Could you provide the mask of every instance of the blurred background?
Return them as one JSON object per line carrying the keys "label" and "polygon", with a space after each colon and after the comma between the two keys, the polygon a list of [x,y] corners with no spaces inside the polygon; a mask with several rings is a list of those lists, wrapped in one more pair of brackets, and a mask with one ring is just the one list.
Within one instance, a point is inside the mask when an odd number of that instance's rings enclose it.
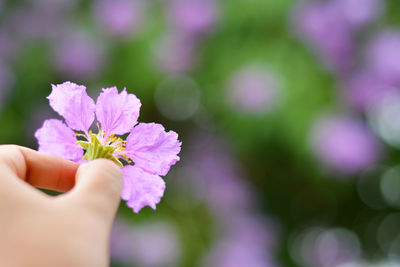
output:
{"label": "blurred background", "polygon": [[117,86],[137,95],[142,100],[141,121],[162,123],[167,129],[177,131],[183,144],[180,161],[166,177],[167,189],[156,211],[146,208],[136,215],[122,203],[114,226],[111,243],[112,266],[154,267],[159,266],[240,267],[289,266],[331,267],[336,266],[400,266],[400,2],[395,0],[130,0],[0,0],[0,143],[14,143],[37,149],[34,133],[46,118],[58,117],[50,108],[47,100],[52,84],[70,81],[87,86],[90,95],[96,98],[102,87]]}

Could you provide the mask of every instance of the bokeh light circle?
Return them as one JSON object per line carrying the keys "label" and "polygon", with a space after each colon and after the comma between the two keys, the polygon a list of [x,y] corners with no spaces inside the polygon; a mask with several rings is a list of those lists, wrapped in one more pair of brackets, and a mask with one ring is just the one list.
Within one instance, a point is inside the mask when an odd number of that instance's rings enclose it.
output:
{"label": "bokeh light circle", "polygon": [[155,102],[158,109],[166,118],[177,121],[183,121],[192,117],[197,111],[200,105],[200,90],[198,85],[191,77],[180,75],[174,75],[168,77],[160,83],[155,92]]}

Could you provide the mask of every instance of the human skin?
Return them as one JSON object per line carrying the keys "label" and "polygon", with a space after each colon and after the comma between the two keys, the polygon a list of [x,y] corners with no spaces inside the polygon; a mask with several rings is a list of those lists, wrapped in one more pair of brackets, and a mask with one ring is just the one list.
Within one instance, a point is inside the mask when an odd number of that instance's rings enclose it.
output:
{"label": "human skin", "polygon": [[[110,160],[104,159],[98,159],[81,165],[67,160],[45,154],[26,148],[13,145],[0,145],[0,266],[9,267],[39,267],[55,266],[59,267],[70,266],[101,267],[109,265],[109,237],[113,221],[119,204],[122,185],[122,174],[120,168]],[[67,193],[56,196],[49,196],[35,187]]]}

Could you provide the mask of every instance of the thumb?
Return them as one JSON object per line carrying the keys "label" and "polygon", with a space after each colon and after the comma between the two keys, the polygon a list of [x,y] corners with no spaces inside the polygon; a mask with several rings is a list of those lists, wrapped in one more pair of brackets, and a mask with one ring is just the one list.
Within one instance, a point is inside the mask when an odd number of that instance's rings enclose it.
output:
{"label": "thumb", "polygon": [[76,185],[70,193],[70,197],[74,198],[80,205],[101,216],[107,221],[112,222],[118,209],[122,187],[122,173],[121,168],[111,161],[107,159],[98,159],[81,165],[78,169],[76,175]]}

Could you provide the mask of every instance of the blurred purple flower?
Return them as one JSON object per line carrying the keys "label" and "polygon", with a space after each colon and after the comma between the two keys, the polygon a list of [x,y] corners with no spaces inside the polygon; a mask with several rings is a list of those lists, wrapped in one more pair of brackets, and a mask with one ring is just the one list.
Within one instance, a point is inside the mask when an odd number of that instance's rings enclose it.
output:
{"label": "blurred purple flower", "polygon": [[12,61],[15,57],[17,54],[20,45],[16,39],[15,38],[14,34],[11,34],[10,29],[1,27],[3,28],[0,28],[0,60],[4,61]]}
{"label": "blurred purple flower", "polygon": [[278,243],[279,233],[278,225],[273,219],[265,217],[261,217],[260,215],[249,213],[244,212],[243,214],[237,214],[237,216],[232,217],[230,221],[224,227],[228,233],[230,239],[238,243],[245,244],[251,250],[255,251],[259,250],[260,253],[267,253],[272,255],[278,247]]}
{"label": "blurred purple flower", "polygon": [[219,241],[206,257],[203,266],[218,267],[240,267],[244,266],[259,267],[277,266],[274,258],[275,250],[277,245],[276,240],[277,236],[276,229],[272,227],[271,223],[254,216],[241,216],[236,218],[226,230],[225,236]]}
{"label": "blurred purple flower", "polygon": [[111,260],[120,263],[127,265],[131,265],[133,260],[132,258],[133,250],[133,245],[134,241],[132,235],[133,227],[128,225],[126,222],[118,218],[116,218],[113,224],[110,239],[110,248]]}
{"label": "blurred purple flower", "polygon": [[71,33],[66,35],[54,44],[53,58],[55,66],[62,76],[68,79],[87,79],[97,75],[102,70],[105,65],[106,57],[104,48],[99,41],[91,38],[87,34],[75,33]]}
{"label": "blurred purple flower", "polygon": [[347,23],[342,18],[329,4],[329,2],[319,1],[312,1],[308,2],[302,2],[295,7],[292,19],[292,24],[297,34],[315,50],[328,67],[332,68],[336,71],[343,72],[348,70],[353,66],[354,46],[351,29]]}
{"label": "blurred purple flower", "polygon": [[62,12],[65,13],[71,11],[72,8],[76,7],[77,3],[77,0],[30,0],[31,4],[33,4],[35,8],[37,8],[41,10],[45,10],[49,12],[56,13]]}
{"label": "blurred purple flower", "polygon": [[344,95],[351,105],[356,108],[360,110],[365,111],[372,108],[378,104],[385,99],[388,95],[393,93],[397,89],[378,77],[374,73],[367,71],[362,71],[350,77],[343,85]]}
{"label": "blurred purple flower", "polygon": [[251,66],[246,66],[234,73],[228,82],[227,91],[227,98],[230,104],[235,111],[242,111],[255,114],[262,114],[276,107],[280,92],[280,79],[272,72],[259,66]]}
{"label": "blurred purple flower", "polygon": [[168,3],[167,12],[167,17],[174,27],[178,29],[183,31],[187,34],[203,34],[212,30],[215,25],[218,18],[218,6],[216,0],[172,0]]}
{"label": "blurred purple flower", "polygon": [[156,45],[154,51],[155,63],[158,68],[162,71],[169,73],[181,73],[189,71],[194,67],[196,59],[195,55],[195,51],[196,45],[194,41],[191,37],[177,33],[168,33],[162,37]]}
{"label": "blurred purple flower", "polygon": [[171,225],[161,222],[155,222],[154,223],[150,223],[135,228],[135,231],[133,236],[134,244],[134,252],[135,262],[137,262],[139,266],[149,267],[162,266],[176,266],[181,253],[181,249],[179,240],[175,230]]}
{"label": "blurred purple flower", "polygon": [[108,34],[116,36],[128,36],[136,32],[143,23],[144,17],[144,3],[138,0],[102,0],[94,2],[94,16],[97,24],[101,26]]}
{"label": "blurred purple flower", "polygon": [[211,211],[214,218],[219,236],[214,246],[205,254],[200,266],[221,267],[235,267],[248,266],[255,267],[276,266],[274,256],[276,252],[279,232],[274,222],[268,218],[261,217],[256,213],[254,213],[256,198],[254,190],[243,178],[243,173],[227,144],[212,134],[207,132],[197,131],[186,153],[185,160],[185,165],[194,176],[193,181],[199,184],[192,189],[194,194],[201,194],[203,200]]}
{"label": "blurred purple flower", "polygon": [[376,34],[372,39],[367,48],[366,52],[367,66],[371,70],[384,80],[390,83],[400,84],[400,32],[393,30],[385,30]]}
{"label": "blurred purple flower", "polygon": [[332,0],[329,4],[335,11],[345,22],[349,26],[357,29],[367,25],[381,16],[384,10],[384,1],[380,0]]}
{"label": "blurred purple flower", "polygon": [[228,241],[222,241],[216,246],[210,255],[208,255],[204,262],[201,266],[208,267],[241,267],[245,266],[254,267],[271,267],[278,266],[274,261],[255,252],[247,248],[244,244],[238,243],[232,243]]}
{"label": "blurred purple flower", "polygon": [[214,136],[207,133],[203,133],[199,132],[196,136],[192,145],[192,149],[187,157],[188,163],[186,165],[191,165],[199,179],[203,184],[201,186],[206,188],[204,199],[207,204],[216,217],[221,221],[229,220],[233,214],[237,214],[241,210],[249,210],[254,202],[254,194],[249,184],[242,179],[243,173],[226,144]]}
{"label": "blurred purple flower", "polygon": [[364,170],[373,164],[378,160],[380,152],[380,147],[378,142],[374,135],[369,130],[366,126],[359,121],[346,117],[328,117],[320,118],[313,127],[312,138],[312,145],[314,152],[319,159],[329,167],[338,171],[345,173],[355,173]]}
{"label": "blurred purple flower", "polygon": [[37,7],[30,8],[25,6],[21,6],[8,15],[6,19],[6,24],[9,29],[13,31],[13,33],[17,38],[23,42],[31,40],[52,40],[58,36],[59,36],[65,25],[64,14],[58,14],[50,10],[45,9],[41,9]]}
{"label": "blurred purple flower", "polygon": [[0,62],[0,105],[2,105],[5,101],[5,100],[11,89],[15,80],[14,76],[12,72],[8,67],[8,66]]}
{"label": "blurred purple flower", "polygon": [[175,231],[169,224],[162,222],[155,222],[140,226],[134,225],[129,225],[120,219],[117,219],[114,224],[111,236],[111,257],[113,261],[125,264],[129,266],[136,264],[143,267],[170,266],[176,266],[177,262],[180,257],[181,251],[180,243]]}
{"label": "blurred purple flower", "polygon": [[[121,198],[127,201],[127,205],[137,214],[145,205],[155,209],[164,193],[166,183],[159,175],[166,176],[171,166],[181,159],[177,156],[180,151],[181,144],[178,140],[178,136],[174,131],[166,132],[162,125],[153,123],[141,123],[137,124],[141,105],[140,101],[134,94],[128,94],[125,89],[119,93],[116,87],[103,89],[96,102],[86,94],[86,87],[69,82],[52,86],[52,91],[48,98],[53,109],[66,120],[66,125],[61,120],[53,119],[46,120],[41,128],[36,131],[35,135],[39,144],[39,151],[68,159],[79,163],[85,160],[94,160],[98,158],[106,158],[111,160],[121,167],[123,172],[123,186],[121,194]],[[95,114],[99,123],[97,135],[88,131],[94,121]],[[125,142],[120,136],[129,133]],[[125,166],[121,163],[120,158],[127,162]],[[80,132],[78,141],[75,131]],[[132,161],[136,165],[131,165]]]}

